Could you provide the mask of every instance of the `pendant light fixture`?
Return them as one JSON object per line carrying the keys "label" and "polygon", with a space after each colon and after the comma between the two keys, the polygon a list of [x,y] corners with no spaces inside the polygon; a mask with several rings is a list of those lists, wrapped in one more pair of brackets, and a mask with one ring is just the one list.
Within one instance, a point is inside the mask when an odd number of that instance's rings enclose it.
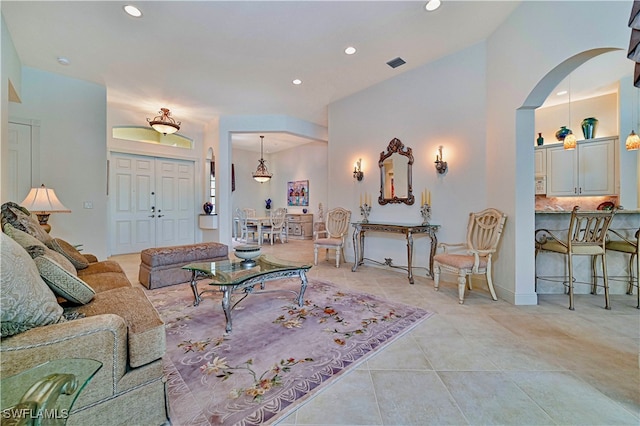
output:
{"label": "pendant light fixture", "polygon": [[570,127],[571,127],[571,79],[569,75],[569,88],[568,92],[569,96],[569,120],[568,133],[565,137],[563,143],[565,144],[563,145],[565,150],[571,150],[575,149],[577,144],[577,140]]}
{"label": "pendant light fixture", "polygon": [[[637,135],[633,129],[627,138],[625,144],[626,150],[629,151],[640,150],[640,136]],[[632,109],[631,107],[632,114],[632,119],[638,120],[634,123],[640,127],[640,122],[638,118],[638,113],[634,113],[635,108],[640,101],[640,97],[639,95],[638,99],[632,99]],[[640,90],[636,91],[640,95]]]}
{"label": "pendant light fixture", "polygon": [[253,178],[258,182],[262,183],[266,182],[270,180],[272,176],[272,174],[268,172],[265,162],[263,158],[263,144],[264,136],[261,135],[261,155],[257,169],[253,174]]}
{"label": "pendant light fixture", "polygon": [[170,115],[170,110],[167,108],[161,108],[159,112],[160,115],[153,118],[155,119],[146,118],[152,128],[158,132],[165,135],[170,134],[177,132],[180,128],[181,122],[176,122]]}

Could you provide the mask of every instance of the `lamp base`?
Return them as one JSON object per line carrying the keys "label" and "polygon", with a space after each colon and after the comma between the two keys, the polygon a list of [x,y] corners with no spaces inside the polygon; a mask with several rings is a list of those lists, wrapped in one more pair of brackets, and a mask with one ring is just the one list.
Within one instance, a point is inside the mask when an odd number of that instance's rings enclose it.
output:
{"label": "lamp base", "polygon": [[48,233],[50,232],[51,228],[51,226],[47,223],[50,215],[49,213],[36,213],[40,226]]}

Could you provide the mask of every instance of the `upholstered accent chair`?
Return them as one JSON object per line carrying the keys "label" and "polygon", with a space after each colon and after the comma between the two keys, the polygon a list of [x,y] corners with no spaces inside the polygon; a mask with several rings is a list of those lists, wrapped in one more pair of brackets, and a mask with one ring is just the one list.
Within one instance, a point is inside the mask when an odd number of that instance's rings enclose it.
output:
{"label": "upholstered accent chair", "polygon": [[471,275],[480,274],[485,275],[488,287],[493,300],[498,300],[492,282],[492,256],[496,253],[507,216],[499,210],[493,208],[489,208],[477,213],[470,213],[467,229],[466,243],[459,243],[455,244],[443,243],[438,244],[438,248],[444,251],[434,256],[434,284],[435,290],[439,289],[440,276],[442,271],[450,272],[457,275],[459,303],[464,304],[465,286],[472,290]]}
{"label": "upholstered accent chair", "polygon": [[340,257],[345,263],[344,251],[345,237],[348,231],[352,212],[341,207],[337,207],[328,211],[326,215],[325,228],[326,229],[314,232],[314,264],[317,265],[318,259],[318,249],[324,248],[327,259],[329,249],[335,250],[336,267],[339,268],[340,264]]}
{"label": "upholstered accent chair", "polygon": [[271,212],[270,217],[270,224],[267,226],[262,226],[262,230],[263,234],[268,235],[269,240],[271,245],[273,245],[274,240],[277,236],[282,244],[284,241],[283,234],[285,233],[286,211],[284,208],[277,208]]}
{"label": "upholstered accent chair", "polygon": [[[610,305],[605,244],[610,224],[617,210],[580,211],[579,206],[575,206],[572,211],[569,226],[566,237],[560,237],[556,231],[552,232],[546,229],[537,229],[535,235],[536,258],[540,252],[550,252],[560,254],[566,258],[568,275],[560,278],[565,286],[568,287],[569,299],[569,309],[574,311],[574,287],[575,281],[573,266],[573,255],[592,256],[592,294],[596,294],[597,278],[595,269],[597,256],[602,260],[603,283],[605,299],[605,309],[611,309]],[[539,276],[536,271],[536,283],[538,279],[554,281],[555,277]]]}
{"label": "upholstered accent chair", "polygon": [[[605,246],[606,251],[614,251],[629,254],[630,256],[628,266],[629,270],[627,294],[633,294],[633,287],[635,286],[637,290],[637,308],[640,309],[640,288],[639,284],[640,270],[640,258],[639,254],[640,240],[640,227],[635,232],[633,239],[627,234],[633,234],[633,230],[620,230],[609,229],[609,234]],[[636,271],[634,276],[634,265]]]}

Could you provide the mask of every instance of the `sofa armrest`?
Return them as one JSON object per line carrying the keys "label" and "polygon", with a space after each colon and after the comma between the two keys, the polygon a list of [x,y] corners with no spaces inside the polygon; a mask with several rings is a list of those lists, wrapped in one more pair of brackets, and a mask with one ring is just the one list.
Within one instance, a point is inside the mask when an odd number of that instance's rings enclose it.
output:
{"label": "sofa armrest", "polygon": [[13,375],[52,359],[75,358],[87,358],[99,361],[104,364],[83,392],[83,401],[88,403],[106,398],[115,393],[117,384],[127,370],[127,325],[122,317],[112,314],[103,314],[36,328],[1,340],[0,345],[0,353],[2,360],[0,364],[0,371],[3,377]]}
{"label": "sofa armrest", "polygon": [[92,263],[98,262],[98,258],[95,255],[91,254],[84,254],[82,255],[86,258],[87,262]]}

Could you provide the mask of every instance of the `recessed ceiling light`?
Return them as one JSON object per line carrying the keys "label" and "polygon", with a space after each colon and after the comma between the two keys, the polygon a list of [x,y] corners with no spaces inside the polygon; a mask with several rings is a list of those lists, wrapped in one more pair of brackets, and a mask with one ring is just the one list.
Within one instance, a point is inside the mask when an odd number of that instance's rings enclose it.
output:
{"label": "recessed ceiling light", "polygon": [[132,5],[125,5],[124,8],[125,12],[129,15],[133,17],[140,17],[142,16],[142,12],[136,7]]}
{"label": "recessed ceiling light", "polygon": [[70,64],[70,62],[68,58],[64,57],[59,57],[58,56],[57,61],[60,65],[62,65],[66,66]]}
{"label": "recessed ceiling light", "polygon": [[300,85],[302,84],[302,80],[298,79],[295,79],[291,82],[295,85]]}
{"label": "recessed ceiling light", "polygon": [[349,46],[344,50],[345,54],[350,55],[352,55],[356,53],[356,48],[352,46]]}
{"label": "recessed ceiling light", "polygon": [[566,90],[562,90],[564,91],[560,91],[555,94],[558,96],[566,95],[569,92]]}
{"label": "recessed ceiling light", "polygon": [[426,11],[434,11],[440,7],[441,3],[441,1],[439,0],[430,0],[426,3],[425,7]]}

